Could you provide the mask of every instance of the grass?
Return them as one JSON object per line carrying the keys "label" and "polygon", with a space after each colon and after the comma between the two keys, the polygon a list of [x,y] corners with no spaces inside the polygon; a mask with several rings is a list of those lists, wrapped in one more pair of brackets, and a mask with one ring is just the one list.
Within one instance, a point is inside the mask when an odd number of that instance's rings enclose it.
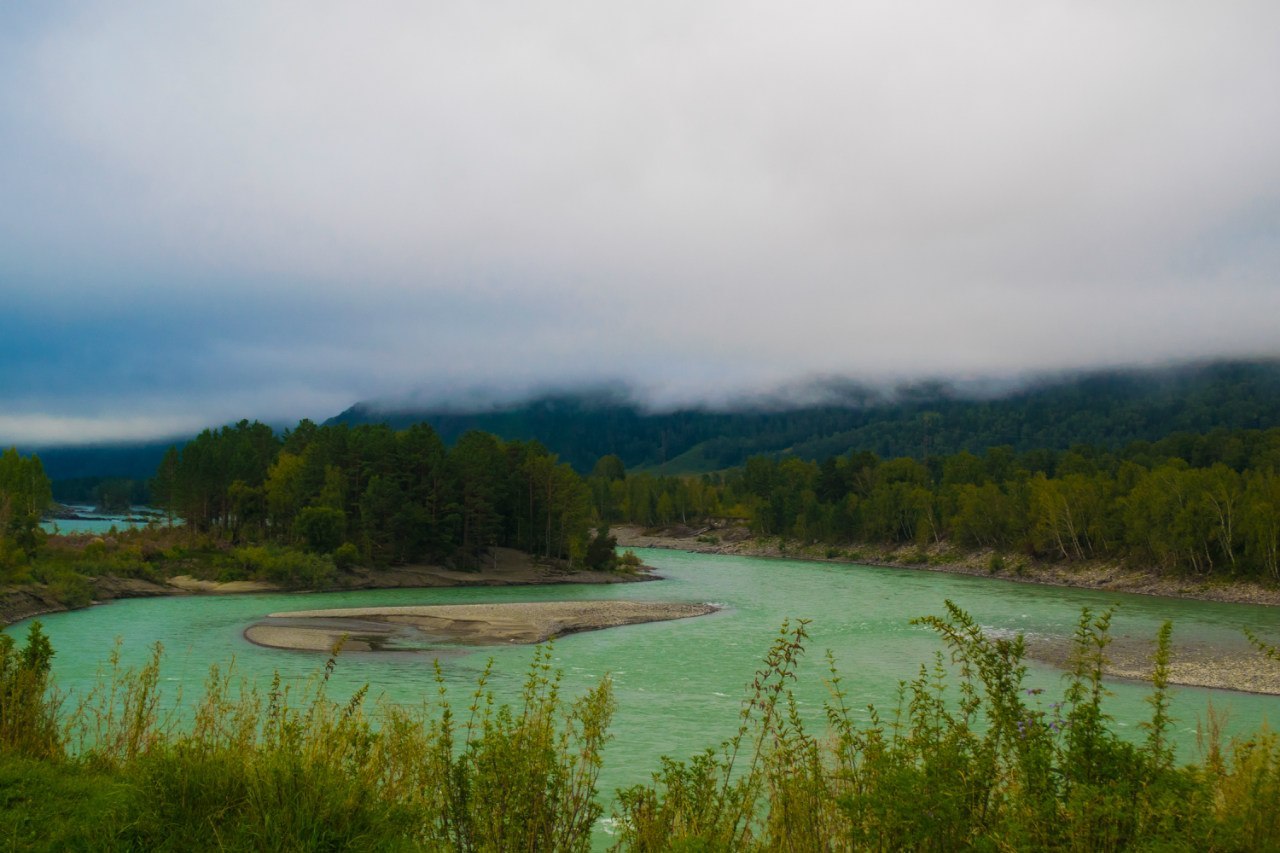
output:
{"label": "grass", "polygon": [[[812,732],[792,692],[806,654],[807,622],[783,624],[746,694],[737,728],[721,745],[683,760],[664,757],[648,782],[617,792],[615,850],[1263,850],[1280,848],[1280,738],[1266,730],[1224,743],[1212,711],[1202,728],[1202,761],[1180,767],[1173,761],[1168,696],[1169,625],[1158,636],[1149,716],[1136,743],[1120,738],[1106,712],[1103,675],[1112,614],[1082,611],[1063,693],[1057,701],[1025,687],[1022,640],[987,637],[967,614],[948,602],[946,613],[916,620],[940,636],[942,650],[900,687],[898,703],[857,723],[834,661],[827,657],[825,679],[830,688],[822,732]],[[326,693],[338,654],[302,689],[242,683],[232,671],[214,667],[187,725],[164,713],[158,675],[162,649],[137,669],[123,669],[113,655],[97,690],[72,707],[63,707],[48,681],[52,648],[34,624],[24,647],[0,640],[0,850],[588,850],[601,812],[597,783],[614,703],[608,679],[574,700],[564,698],[549,646],[535,649],[518,702],[497,706],[486,669],[462,706],[450,699],[438,667],[431,691],[419,707],[369,705],[364,689],[339,702]]]}

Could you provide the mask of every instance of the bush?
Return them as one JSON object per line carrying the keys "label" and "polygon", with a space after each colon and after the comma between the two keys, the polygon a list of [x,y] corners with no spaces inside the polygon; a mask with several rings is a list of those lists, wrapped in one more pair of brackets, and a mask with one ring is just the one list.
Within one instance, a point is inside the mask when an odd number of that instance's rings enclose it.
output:
{"label": "bush", "polygon": [[233,551],[231,566],[250,577],[292,587],[309,588],[319,588],[331,581],[335,568],[332,559],[286,547],[246,546]]}
{"label": "bush", "polygon": [[628,549],[623,554],[618,557],[618,570],[632,573],[636,572],[643,565],[641,559],[635,554],[633,550]]}
{"label": "bush", "polygon": [[25,646],[19,651],[11,635],[0,633],[0,753],[37,758],[51,758],[61,755],[61,743],[57,718],[58,703],[48,696],[49,672],[54,651],[38,620],[30,624]]}
{"label": "bush", "polygon": [[88,578],[64,566],[37,566],[35,577],[45,583],[47,592],[52,598],[70,608],[87,607],[93,601],[93,587]]}
{"label": "bush", "polygon": [[341,571],[345,571],[356,565],[361,557],[358,548],[350,542],[346,542],[337,548],[334,553],[332,559],[336,568]]}

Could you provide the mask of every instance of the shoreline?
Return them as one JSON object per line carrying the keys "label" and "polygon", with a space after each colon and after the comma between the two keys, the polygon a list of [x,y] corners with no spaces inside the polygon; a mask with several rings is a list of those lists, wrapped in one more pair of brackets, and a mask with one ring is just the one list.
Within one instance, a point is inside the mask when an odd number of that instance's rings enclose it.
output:
{"label": "shoreline", "polygon": [[[960,554],[937,546],[924,550],[912,545],[905,548],[802,546],[773,539],[758,540],[742,527],[692,529],[681,527],[647,530],[629,524],[610,529],[621,547],[641,547],[745,557],[783,559],[964,575],[1056,587],[1156,596],[1221,603],[1280,607],[1280,591],[1247,582],[1200,584],[1183,579],[1161,577],[1101,562],[1072,566],[1035,562],[1018,557],[1008,558],[1008,564],[1021,570],[989,571],[990,550]],[[1280,664],[1244,645],[1239,649],[1212,648],[1179,637],[1175,628],[1169,672],[1172,685],[1280,696]],[[1114,636],[1107,650],[1108,662],[1104,672],[1109,677],[1150,683],[1155,638],[1139,639]],[[1071,650],[1070,637],[1055,638],[1025,636],[1027,659],[1067,670]],[[929,557],[925,564],[915,560],[923,553]]]}
{"label": "shoreline", "polygon": [[160,582],[104,575],[89,579],[93,589],[93,599],[82,606],[70,606],[49,594],[45,586],[37,584],[0,590],[0,628],[31,618],[80,609],[121,599],[197,595],[219,595],[269,593],[321,593],[372,589],[533,586],[565,584],[602,584],[647,582],[661,579],[650,567],[642,566],[634,572],[569,571],[557,566],[540,563],[533,556],[511,549],[496,549],[493,561],[475,571],[467,572],[435,565],[411,564],[383,569],[357,568],[337,577],[334,584],[318,589],[297,589],[263,581],[237,581],[221,582],[194,578],[189,575],[176,575]]}
{"label": "shoreline", "polygon": [[[760,540],[741,527],[691,529],[679,526],[649,530],[633,525],[619,525],[610,529],[620,548],[652,548],[710,554],[781,559],[956,574],[1057,587],[1085,589],[1223,603],[1280,607],[1280,589],[1245,581],[1210,581],[1168,577],[1103,561],[1094,561],[1073,565],[1037,561],[1021,556],[1005,555],[1008,568],[993,573],[988,566],[993,549],[963,552],[936,545],[922,549],[916,546],[887,546],[862,543],[839,546],[789,544],[774,537]],[[927,562],[911,559],[925,553]]]}
{"label": "shoreline", "polygon": [[652,622],[691,618],[716,612],[721,608],[703,603],[648,602],[603,600],[597,601],[525,602],[342,608],[273,613],[244,630],[243,637],[256,645],[279,649],[329,652],[340,643],[345,651],[423,651],[442,645],[476,646],[541,643],[570,634]]}

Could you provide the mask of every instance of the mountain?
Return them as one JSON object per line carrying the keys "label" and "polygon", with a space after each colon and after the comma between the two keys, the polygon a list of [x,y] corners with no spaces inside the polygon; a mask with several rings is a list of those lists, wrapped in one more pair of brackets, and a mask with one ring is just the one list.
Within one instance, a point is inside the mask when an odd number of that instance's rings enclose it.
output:
{"label": "mountain", "polygon": [[538,440],[581,472],[589,472],[600,455],[617,454],[629,469],[648,469],[663,473],[699,473],[736,466],[755,454],[792,454],[810,460],[865,449],[884,457],[938,455],[1010,444],[1015,450],[1064,449],[1080,443],[1116,448],[1135,441],[1154,441],[1176,432],[1205,433],[1214,430],[1280,427],[1280,360],[1217,362],[1166,368],[1098,371],[1039,381],[998,397],[976,399],[945,383],[933,382],[881,392],[853,386],[836,401],[815,405],[773,402],[719,410],[690,408],[667,412],[646,411],[639,403],[612,395],[560,393],[485,409],[463,410],[357,404],[327,422],[354,425],[382,422],[398,429],[420,421],[430,423],[448,444],[470,429],[488,431],[508,440]]}
{"label": "mountain", "polygon": [[[98,484],[103,481],[115,479],[132,480],[141,485],[154,476],[161,460],[170,446],[183,446],[187,438],[158,441],[70,446],[24,449],[23,453],[34,453],[39,456],[46,474],[52,480],[54,499],[60,501],[92,501]],[[145,499],[145,490],[138,490],[139,499]]]}

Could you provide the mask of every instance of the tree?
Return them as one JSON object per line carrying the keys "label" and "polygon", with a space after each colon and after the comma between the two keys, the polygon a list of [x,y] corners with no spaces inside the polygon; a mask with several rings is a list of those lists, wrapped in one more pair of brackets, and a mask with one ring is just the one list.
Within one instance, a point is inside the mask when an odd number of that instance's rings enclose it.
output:
{"label": "tree", "polygon": [[29,558],[43,541],[44,535],[40,527],[40,521],[52,501],[51,485],[38,456],[22,457],[15,448],[11,447],[0,455],[0,540],[7,540]]}
{"label": "tree", "polygon": [[307,501],[302,475],[304,470],[303,457],[282,451],[268,472],[265,484],[266,504],[272,529],[278,533],[292,531],[295,515],[306,505]]}
{"label": "tree", "polygon": [[310,550],[321,553],[332,553],[342,544],[345,533],[346,519],[342,511],[330,506],[308,506],[299,512],[294,523],[294,533]]}
{"label": "tree", "polygon": [[165,512],[168,525],[172,527],[174,519],[179,514],[179,505],[177,499],[180,462],[180,455],[176,446],[171,446],[165,454],[154,477],[150,482],[150,489],[153,503]]}

